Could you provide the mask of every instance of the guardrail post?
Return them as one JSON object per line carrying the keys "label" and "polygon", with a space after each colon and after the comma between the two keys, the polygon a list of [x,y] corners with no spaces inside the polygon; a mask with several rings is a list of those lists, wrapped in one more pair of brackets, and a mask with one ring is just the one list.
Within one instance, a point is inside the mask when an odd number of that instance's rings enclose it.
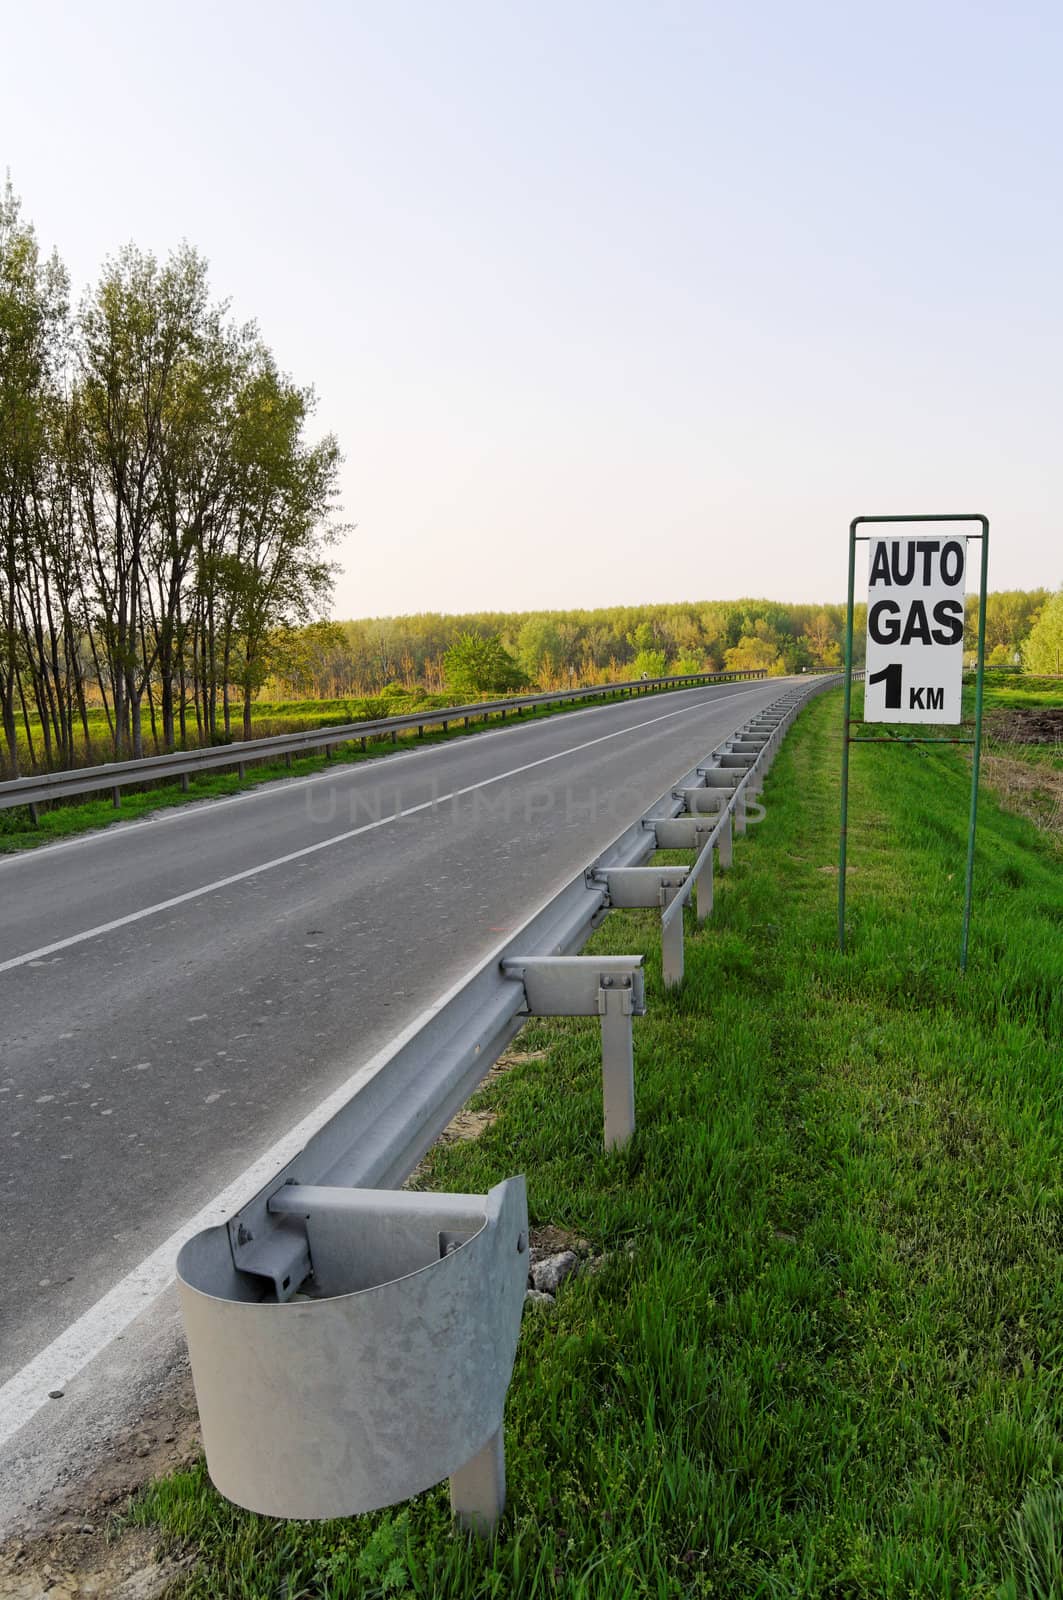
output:
{"label": "guardrail post", "polygon": [[714,898],[714,876],[713,852],[711,848],[695,883],[695,909],[696,919],[700,924],[712,913]]}
{"label": "guardrail post", "polygon": [[740,837],[746,833],[746,788],[744,784],[738,790],[735,797],[735,804],[734,815],[735,831]]}
{"label": "guardrail post", "polygon": [[120,790],[117,786],[112,788],[112,804],[115,809],[120,809],[121,805],[121,794]]}
{"label": "guardrail post", "polygon": [[[682,911],[675,917],[666,915],[676,896],[689,889],[687,868],[644,866],[592,870],[588,873],[588,883],[604,885],[610,908],[629,909],[660,907],[662,915],[662,966],[665,985],[671,988],[682,981],[684,965]],[[662,831],[667,835],[666,819],[662,819]]]}
{"label": "guardrail post", "polygon": [[626,1142],[634,1131],[633,1051],[632,1018],[645,1012],[643,961],[642,956],[512,956],[501,959],[503,976],[523,984],[528,1015],[557,1016],[599,1015],[601,1026],[605,1148],[612,1149]]}
{"label": "guardrail post", "polygon": [[39,824],[39,810],[36,803],[30,802],[28,807],[31,824],[36,828]]}
{"label": "guardrail post", "polygon": [[[684,974],[684,921],[682,908],[678,908],[675,916],[662,923],[662,974],[665,987],[671,988],[681,984]],[[663,888],[661,892],[662,909],[666,909],[680,892],[680,888]]]}
{"label": "guardrail post", "polygon": [[504,1510],[506,1489],[503,1430],[500,1428],[477,1455],[456,1472],[452,1473],[449,1480],[451,1510],[455,1520],[460,1526],[482,1538],[490,1538]]}
{"label": "guardrail post", "polygon": [[725,820],[719,834],[718,851],[721,870],[729,868],[733,865],[733,835],[731,813],[727,812]]}
{"label": "guardrail post", "polygon": [[606,976],[600,979],[599,1006],[601,1021],[604,1121],[604,1143],[607,1150],[621,1147],[631,1139],[635,1128],[633,1056],[632,997],[631,980]]}

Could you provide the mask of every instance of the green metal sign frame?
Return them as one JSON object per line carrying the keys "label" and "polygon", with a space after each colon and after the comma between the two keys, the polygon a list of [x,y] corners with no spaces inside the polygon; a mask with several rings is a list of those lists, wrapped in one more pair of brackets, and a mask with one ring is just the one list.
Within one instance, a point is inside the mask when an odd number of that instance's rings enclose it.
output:
{"label": "green metal sign frame", "polygon": [[[965,972],[967,965],[972,904],[974,862],[982,731],[987,579],[988,571],[989,519],[982,514],[950,513],[942,514],[878,515],[853,518],[849,531],[848,594],[845,652],[844,717],[842,756],[838,910],[838,938],[840,951],[846,950],[845,914],[848,817],[849,751],[852,743],[865,742],[886,745],[934,744],[939,743],[973,745],[972,774],[960,967]],[[853,735],[851,711],[855,569],[856,543],[869,541],[875,535],[856,532],[863,524],[949,523],[966,522],[979,524],[981,531],[965,537],[981,540],[981,559],[974,730],[973,738],[921,737],[895,738],[891,735]]]}

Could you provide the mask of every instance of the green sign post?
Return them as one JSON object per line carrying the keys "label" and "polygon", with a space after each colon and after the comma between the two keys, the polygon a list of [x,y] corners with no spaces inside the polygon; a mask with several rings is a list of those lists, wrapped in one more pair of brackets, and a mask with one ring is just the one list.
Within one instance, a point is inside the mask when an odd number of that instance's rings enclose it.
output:
{"label": "green sign post", "polygon": [[[857,742],[899,745],[930,743],[970,744],[973,748],[972,773],[960,967],[966,970],[971,916],[982,724],[989,521],[979,513],[859,516],[850,523],[844,694],[838,911],[839,949],[846,950],[845,924],[849,763],[850,744]],[[962,723],[959,699],[962,665],[966,543],[978,539],[981,547],[974,737],[854,735],[851,708],[856,543],[873,544],[868,607],[868,671],[865,692],[865,721]],[[981,530],[958,539],[885,538],[856,530],[866,524],[947,524],[976,522]],[[874,707],[869,710],[867,690],[875,686]]]}

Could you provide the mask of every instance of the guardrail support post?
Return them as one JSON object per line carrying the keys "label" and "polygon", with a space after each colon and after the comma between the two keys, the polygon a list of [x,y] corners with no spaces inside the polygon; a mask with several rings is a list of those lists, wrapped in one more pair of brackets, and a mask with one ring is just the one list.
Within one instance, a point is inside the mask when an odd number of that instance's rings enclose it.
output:
{"label": "guardrail support post", "polygon": [[[662,974],[665,987],[672,988],[681,984],[684,973],[684,929],[683,912],[681,907],[672,919],[662,922]],[[665,888],[662,892],[662,911],[670,905],[680,890]]]}
{"label": "guardrail support post", "polygon": [[31,824],[36,828],[39,824],[39,810],[36,803],[30,802],[28,807]]}
{"label": "guardrail support post", "polygon": [[735,831],[740,837],[746,833],[746,787],[742,786],[736,795],[734,817]]}
{"label": "guardrail support post", "polygon": [[189,792],[189,776],[187,772],[181,774],[181,791],[186,794]]}
{"label": "guardrail support post", "polygon": [[720,831],[718,847],[720,870],[730,868],[733,863],[733,836],[731,814],[728,812],[723,826]]}
{"label": "guardrail support post", "polygon": [[601,1021],[604,1118],[604,1143],[607,1150],[621,1147],[629,1141],[635,1130],[632,1007],[632,991],[630,979],[602,977],[599,992],[599,1006]]}
{"label": "guardrail support post", "polygon": [[477,1455],[449,1478],[451,1511],[458,1525],[481,1538],[491,1538],[504,1510],[506,1488],[503,1431],[501,1427]]}
{"label": "guardrail support post", "polygon": [[112,804],[115,809],[120,809],[121,805],[121,793],[119,787],[114,787],[112,790]]}
{"label": "guardrail support post", "polygon": [[710,849],[703,867],[695,882],[695,898],[696,918],[699,923],[705,920],[712,913],[714,896],[713,861],[713,853]]}
{"label": "guardrail support post", "polygon": [[503,975],[523,984],[527,1014],[543,1016],[599,1016],[601,1025],[605,1147],[610,1150],[627,1142],[634,1130],[633,1040],[632,1018],[645,1013],[643,958],[639,956],[511,957],[503,957],[501,964]]}

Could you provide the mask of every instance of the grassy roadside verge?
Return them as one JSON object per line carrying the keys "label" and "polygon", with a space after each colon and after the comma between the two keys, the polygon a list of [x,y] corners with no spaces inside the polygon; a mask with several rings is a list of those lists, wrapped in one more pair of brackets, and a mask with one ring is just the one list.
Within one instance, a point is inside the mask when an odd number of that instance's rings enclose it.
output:
{"label": "grassy roadside verge", "polygon": [[[235,771],[216,770],[191,779],[186,793],[176,779],[135,790],[123,789],[120,809],[114,807],[109,794],[65,804],[42,805],[38,825],[33,824],[27,806],[0,810],[0,854],[17,852],[194,802],[231,796],[274,781],[310,775],[332,766],[375,760],[405,750],[449,742],[481,733],[488,727],[520,726],[603,704],[615,704],[598,698],[576,700],[574,704],[525,710],[519,718],[514,713],[504,722],[497,712],[467,726],[451,726],[446,730],[429,728],[420,738],[413,732],[400,732],[396,744],[389,736],[368,740],[364,751],[357,740],[333,745],[331,759],[323,753],[292,757],[290,767],[282,761],[248,764],[243,778]],[[647,698],[684,691],[675,689],[647,691]],[[233,763],[240,761],[239,742],[231,746]]]}
{"label": "grassy roadside verge", "polygon": [[737,846],[735,870],[720,880],[714,921],[688,942],[686,986],[676,995],[662,993],[656,919],[639,913],[614,913],[596,937],[601,949],[646,951],[651,1010],[635,1033],[639,1134],[623,1154],[602,1155],[597,1030],[573,1021],[530,1025],[521,1044],[549,1056],[521,1064],[481,1097],[498,1116],[476,1141],[437,1149],[430,1186],[476,1192],[516,1170],[527,1172],[533,1222],[573,1230],[607,1253],[603,1269],[563,1285],[554,1311],[528,1307],[506,1418],[511,1512],[491,1551],[452,1536],[444,1487],[395,1512],[329,1525],[278,1524],[236,1511],[213,1493],[201,1467],[148,1489],[129,1516],[197,1555],[182,1596],[349,1600],[380,1596],[831,1596],[923,1596],[1040,1600],[1063,1592],[1063,1285],[1061,1281],[1063,912],[1058,855],[1030,824],[984,799],[971,968],[965,980],[956,971],[966,819],[966,767],[956,751],[853,751],[851,955],[834,950],[839,696],[815,701],[785,745],[765,789],[766,820]]}

